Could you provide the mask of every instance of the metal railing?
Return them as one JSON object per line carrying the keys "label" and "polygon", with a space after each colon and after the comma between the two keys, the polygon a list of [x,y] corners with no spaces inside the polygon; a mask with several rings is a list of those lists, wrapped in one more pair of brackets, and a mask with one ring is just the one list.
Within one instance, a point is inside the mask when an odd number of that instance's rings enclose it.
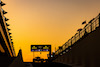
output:
{"label": "metal railing", "polygon": [[[80,39],[86,34],[90,33],[95,30],[96,30],[96,28],[100,26],[100,14],[94,18],[87,23],[81,31],[77,31],[79,32],[77,33],[72,37],[64,44],[62,45],[62,49],[58,49],[55,53],[55,55],[58,55],[59,54],[66,49],[70,47]],[[66,51],[68,51],[67,49]]]}

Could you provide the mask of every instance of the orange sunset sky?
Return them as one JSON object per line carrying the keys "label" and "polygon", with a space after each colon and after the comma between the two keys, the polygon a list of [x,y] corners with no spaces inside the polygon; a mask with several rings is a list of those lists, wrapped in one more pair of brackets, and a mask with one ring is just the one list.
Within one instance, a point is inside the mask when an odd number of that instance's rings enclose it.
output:
{"label": "orange sunset sky", "polygon": [[39,52],[34,52],[34,56],[33,56],[33,52],[31,52],[30,46],[33,44],[51,44],[52,46],[52,51],[54,51],[56,46],[56,48],[57,50],[59,45],[60,46],[64,44],[69,39],[77,32],[77,29],[85,27],[81,23],[86,20],[87,22],[92,19],[92,18],[97,16],[100,12],[100,0],[2,0],[2,1],[7,4],[1,8],[5,9],[4,10],[8,12],[5,16],[6,17],[10,19],[10,20],[6,22],[10,24],[9,28],[11,29],[12,37],[14,44],[15,51],[17,57],[18,52],[20,48],[22,49],[22,53],[24,62],[32,62],[33,57],[36,57],[39,56],[43,58],[47,58],[47,53],[49,52],[42,52],[41,56]]}

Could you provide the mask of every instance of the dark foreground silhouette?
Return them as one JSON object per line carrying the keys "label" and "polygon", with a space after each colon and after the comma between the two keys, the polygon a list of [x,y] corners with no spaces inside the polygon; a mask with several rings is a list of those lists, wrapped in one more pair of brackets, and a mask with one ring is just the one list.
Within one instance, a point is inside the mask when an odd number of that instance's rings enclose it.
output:
{"label": "dark foreground silhouette", "polygon": [[26,67],[60,67],[58,66],[65,67],[71,67],[71,66],[59,63],[52,62],[46,63],[34,63],[30,62],[32,63],[26,63]]}

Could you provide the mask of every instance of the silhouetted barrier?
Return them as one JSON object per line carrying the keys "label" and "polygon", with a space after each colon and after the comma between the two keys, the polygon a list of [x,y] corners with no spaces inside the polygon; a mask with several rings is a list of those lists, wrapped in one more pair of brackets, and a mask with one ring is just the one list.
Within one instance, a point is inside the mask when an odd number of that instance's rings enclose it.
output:
{"label": "silhouetted barrier", "polygon": [[[100,13],[99,15],[86,25],[80,32],[81,33],[80,35],[80,39],[79,37],[79,33],[73,37],[77,37],[75,39],[76,40],[74,44],[73,42],[74,39],[72,37],[67,43],[68,46],[66,48],[66,45],[63,45],[62,51],[58,49],[58,51],[57,49],[58,54],[56,53],[54,57],[53,57],[51,61],[60,63],[72,65],[74,67],[74,66],[79,67],[77,66],[82,67],[99,67],[100,65],[99,66],[100,62],[99,64],[100,60],[100,41],[99,43],[100,39],[100,26],[99,28],[100,24],[99,26],[100,20],[99,20],[100,18]],[[83,30],[84,32],[84,35],[82,35],[83,33],[82,34]],[[73,43],[73,44],[69,44],[69,43]],[[84,30],[85,30],[86,30],[85,32]]]}
{"label": "silhouetted barrier", "polygon": [[[97,29],[100,25],[99,23],[100,21],[100,13],[99,15],[88,22],[88,25],[87,23],[83,29],[78,31],[78,33],[77,33],[70,39],[64,44],[62,45],[62,49],[58,49],[55,53],[55,55],[57,55],[61,53],[64,54],[61,52],[68,48],[69,49],[71,49],[71,46],[79,40],[84,36],[94,31],[95,29],[96,31],[96,27]],[[67,52],[67,51],[66,50],[66,52]]]}

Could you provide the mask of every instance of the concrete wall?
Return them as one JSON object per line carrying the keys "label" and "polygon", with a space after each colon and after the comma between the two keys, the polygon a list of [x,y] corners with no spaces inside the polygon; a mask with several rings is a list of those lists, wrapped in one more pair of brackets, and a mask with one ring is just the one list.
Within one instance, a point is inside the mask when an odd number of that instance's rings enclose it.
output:
{"label": "concrete wall", "polygon": [[88,35],[86,37],[82,39],[78,42],[73,45],[71,50],[67,51],[69,52],[64,54],[65,55],[60,56],[52,62],[56,62],[66,64],[72,65],[73,67],[77,66],[76,67],[80,66],[78,67],[100,67],[99,65],[100,63],[100,28],[96,28],[98,29],[94,31]]}

